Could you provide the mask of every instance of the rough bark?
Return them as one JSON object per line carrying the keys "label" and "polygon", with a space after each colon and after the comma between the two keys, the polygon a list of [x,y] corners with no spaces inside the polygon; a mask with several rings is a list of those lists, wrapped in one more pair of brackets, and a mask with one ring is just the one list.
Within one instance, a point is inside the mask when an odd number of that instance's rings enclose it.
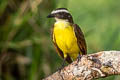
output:
{"label": "rough bark", "polygon": [[60,71],[58,71],[49,76],[42,80],[90,80],[98,78],[105,77],[113,75],[120,75],[120,51],[102,51],[100,52],[88,55],[83,56],[80,61],[75,61],[71,64],[65,67]]}

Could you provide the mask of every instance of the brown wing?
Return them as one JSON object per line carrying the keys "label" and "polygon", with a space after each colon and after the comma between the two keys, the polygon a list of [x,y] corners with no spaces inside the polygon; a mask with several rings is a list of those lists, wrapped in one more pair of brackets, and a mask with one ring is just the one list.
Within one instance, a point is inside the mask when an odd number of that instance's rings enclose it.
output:
{"label": "brown wing", "polygon": [[[56,42],[53,32],[54,25],[51,30],[51,34],[52,40],[53,42],[57,52],[59,56],[61,56],[64,60],[64,56],[62,50],[59,50],[61,49],[57,46]],[[69,64],[72,63],[72,61],[69,55],[68,54],[66,60]]]}
{"label": "brown wing", "polygon": [[77,37],[78,46],[79,46],[80,50],[84,56],[85,55],[87,54],[87,48],[86,43],[83,32],[82,31],[80,28],[77,24],[73,24],[74,29],[76,37]]}

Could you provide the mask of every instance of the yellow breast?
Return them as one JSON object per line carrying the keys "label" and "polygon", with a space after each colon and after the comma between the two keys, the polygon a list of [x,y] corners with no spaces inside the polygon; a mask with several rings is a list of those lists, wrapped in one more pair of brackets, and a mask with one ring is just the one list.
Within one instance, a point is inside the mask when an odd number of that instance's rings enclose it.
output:
{"label": "yellow breast", "polygon": [[77,38],[76,37],[72,26],[67,22],[61,22],[63,21],[59,22],[56,22],[54,25],[54,33],[53,31],[55,41],[59,48],[63,51],[64,55],[68,54],[74,59],[76,59],[80,50],[79,49],[77,42]]}

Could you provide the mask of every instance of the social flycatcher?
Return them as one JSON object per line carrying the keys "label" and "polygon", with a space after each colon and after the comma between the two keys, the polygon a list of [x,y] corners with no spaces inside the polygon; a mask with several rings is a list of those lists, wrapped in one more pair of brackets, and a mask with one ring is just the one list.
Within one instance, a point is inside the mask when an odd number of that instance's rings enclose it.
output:
{"label": "social flycatcher", "polygon": [[51,18],[55,18],[56,22],[54,24],[52,28],[52,39],[58,53],[64,60],[64,61],[68,61],[66,62],[71,63],[72,61],[77,59],[77,57],[83,55],[87,54],[87,50],[86,43],[83,33],[80,28],[77,24],[74,24],[73,19],[71,15],[66,8],[59,8],[54,10],[46,17]]}

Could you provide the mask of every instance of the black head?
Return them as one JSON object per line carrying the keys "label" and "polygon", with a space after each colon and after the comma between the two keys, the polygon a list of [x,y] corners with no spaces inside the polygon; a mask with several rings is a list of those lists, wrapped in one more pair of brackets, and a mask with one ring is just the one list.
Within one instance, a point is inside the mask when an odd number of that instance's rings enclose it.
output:
{"label": "black head", "polygon": [[53,18],[64,19],[68,21],[69,22],[73,23],[73,20],[71,15],[67,9],[65,8],[58,8],[56,9],[51,12],[52,13],[47,16],[49,18]]}

